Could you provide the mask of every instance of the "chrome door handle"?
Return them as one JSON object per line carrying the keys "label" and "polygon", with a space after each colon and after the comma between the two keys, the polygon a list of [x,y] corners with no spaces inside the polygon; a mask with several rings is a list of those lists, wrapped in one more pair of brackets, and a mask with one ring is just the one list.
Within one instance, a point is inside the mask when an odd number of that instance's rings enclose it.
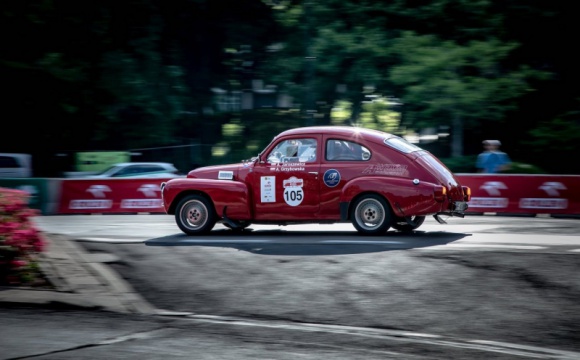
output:
{"label": "chrome door handle", "polygon": [[311,172],[313,171],[309,172],[309,174],[318,175],[318,172]]}

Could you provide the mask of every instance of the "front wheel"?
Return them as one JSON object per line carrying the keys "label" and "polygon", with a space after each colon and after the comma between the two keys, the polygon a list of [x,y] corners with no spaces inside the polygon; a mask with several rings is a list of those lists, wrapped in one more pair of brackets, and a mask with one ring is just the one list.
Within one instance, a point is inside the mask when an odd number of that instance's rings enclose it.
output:
{"label": "front wheel", "polygon": [[216,223],[217,219],[213,203],[205,197],[200,195],[188,195],[179,201],[176,208],[175,217],[178,226],[186,235],[196,235],[206,233],[212,230]]}
{"label": "front wheel", "polygon": [[412,231],[416,229],[422,225],[426,217],[424,216],[413,216],[409,217],[408,221],[404,218],[403,217],[397,218],[395,222],[392,225],[393,228],[399,231],[404,232],[408,232]]}
{"label": "front wheel", "polygon": [[361,197],[354,203],[351,212],[351,221],[359,233],[366,235],[377,235],[385,233],[390,227],[392,215],[390,207],[384,198],[375,194],[370,194]]}

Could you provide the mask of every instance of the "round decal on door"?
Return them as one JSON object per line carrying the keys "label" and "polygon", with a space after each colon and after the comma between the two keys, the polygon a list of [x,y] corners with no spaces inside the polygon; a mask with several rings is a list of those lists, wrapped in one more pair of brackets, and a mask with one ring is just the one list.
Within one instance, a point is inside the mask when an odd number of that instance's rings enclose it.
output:
{"label": "round decal on door", "polygon": [[334,187],[338,185],[340,181],[341,177],[339,172],[337,170],[333,169],[329,169],[324,173],[323,180],[326,186],[330,187]]}
{"label": "round decal on door", "polygon": [[283,196],[286,203],[291,206],[298,206],[302,201],[304,197],[303,184],[303,179],[299,179],[295,177],[290,178],[283,181],[284,192]]}

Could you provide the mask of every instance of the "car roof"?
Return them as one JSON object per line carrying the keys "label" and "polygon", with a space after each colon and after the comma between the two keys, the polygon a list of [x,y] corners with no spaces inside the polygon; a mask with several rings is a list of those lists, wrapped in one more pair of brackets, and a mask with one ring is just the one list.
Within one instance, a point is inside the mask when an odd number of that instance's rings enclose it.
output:
{"label": "car roof", "polygon": [[362,137],[367,140],[372,140],[380,142],[387,138],[393,137],[395,135],[383,131],[366,128],[351,126],[339,126],[328,125],[324,126],[311,126],[295,128],[284,131],[277,135],[276,138],[289,135],[307,135],[318,134],[333,135],[345,137]]}

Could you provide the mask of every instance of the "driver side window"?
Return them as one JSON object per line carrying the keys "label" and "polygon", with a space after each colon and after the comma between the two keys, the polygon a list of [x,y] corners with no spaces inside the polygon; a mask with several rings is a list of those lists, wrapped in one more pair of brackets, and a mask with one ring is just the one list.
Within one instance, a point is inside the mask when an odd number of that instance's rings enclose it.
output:
{"label": "driver side window", "polygon": [[312,162],[316,161],[317,145],[316,139],[304,138],[294,139],[280,141],[267,157],[269,163],[305,162]]}

